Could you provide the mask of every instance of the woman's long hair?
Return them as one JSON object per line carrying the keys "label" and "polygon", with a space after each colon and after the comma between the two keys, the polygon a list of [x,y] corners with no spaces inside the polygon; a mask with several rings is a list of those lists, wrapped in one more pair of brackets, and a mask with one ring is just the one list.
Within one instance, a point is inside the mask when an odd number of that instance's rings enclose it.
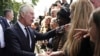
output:
{"label": "woman's long hair", "polygon": [[[42,33],[46,33],[50,28],[50,20],[51,22],[52,17],[50,16],[45,16],[45,17],[41,22],[41,27],[40,32]],[[47,22],[48,20],[49,22]]]}
{"label": "woman's long hair", "polygon": [[96,26],[96,30],[97,30],[95,38],[96,38],[95,41],[95,47],[94,52],[94,56],[100,56],[100,8],[99,8],[95,10],[92,15],[92,20],[91,24],[93,21]]}
{"label": "woman's long hair", "polygon": [[88,22],[89,18],[90,15],[93,10],[93,6],[89,0],[79,0],[76,2],[71,4],[71,7],[70,5],[72,12],[71,12],[73,15],[71,21],[71,27],[68,34],[67,38],[68,38],[64,46],[63,51],[66,52],[67,51],[68,56],[77,56],[77,54],[78,54],[80,50],[81,40],[78,40],[73,37],[74,34],[78,32],[73,31],[75,30],[73,29],[86,29],[87,27]]}

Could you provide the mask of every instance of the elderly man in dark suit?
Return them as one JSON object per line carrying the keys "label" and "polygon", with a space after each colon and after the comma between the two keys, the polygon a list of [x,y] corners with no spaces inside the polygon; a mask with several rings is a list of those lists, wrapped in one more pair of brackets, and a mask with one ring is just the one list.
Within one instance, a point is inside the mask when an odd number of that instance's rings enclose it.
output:
{"label": "elderly man in dark suit", "polygon": [[[56,30],[52,30],[52,31],[45,33],[47,34],[42,34],[35,31],[30,28],[31,23],[32,23],[34,18],[34,14],[33,7],[29,5],[25,4],[26,5],[22,5],[20,8],[19,12],[18,19],[17,23],[9,28],[5,31],[5,37],[6,47],[7,55],[10,56],[45,56],[42,54],[35,54],[34,51],[35,44],[36,40],[40,40],[47,39],[54,36],[55,34],[56,36]],[[44,55],[47,56],[47,54]]]}

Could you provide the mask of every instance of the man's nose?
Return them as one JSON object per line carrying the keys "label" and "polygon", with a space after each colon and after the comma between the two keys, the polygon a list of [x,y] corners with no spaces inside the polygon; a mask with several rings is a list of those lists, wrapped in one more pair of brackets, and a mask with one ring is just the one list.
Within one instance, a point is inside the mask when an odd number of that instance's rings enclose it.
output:
{"label": "man's nose", "polygon": [[35,19],[34,15],[32,18],[33,19]]}

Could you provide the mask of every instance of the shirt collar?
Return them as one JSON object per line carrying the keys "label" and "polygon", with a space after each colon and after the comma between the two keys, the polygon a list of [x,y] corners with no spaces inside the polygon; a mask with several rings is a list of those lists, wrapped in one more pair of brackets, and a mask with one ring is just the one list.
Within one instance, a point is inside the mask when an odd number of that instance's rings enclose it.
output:
{"label": "shirt collar", "polygon": [[11,21],[7,19],[7,22],[9,22]]}
{"label": "shirt collar", "polygon": [[25,26],[19,21],[17,21],[19,25],[26,36]]}
{"label": "shirt collar", "polygon": [[7,19],[8,24],[10,25],[10,20]]}

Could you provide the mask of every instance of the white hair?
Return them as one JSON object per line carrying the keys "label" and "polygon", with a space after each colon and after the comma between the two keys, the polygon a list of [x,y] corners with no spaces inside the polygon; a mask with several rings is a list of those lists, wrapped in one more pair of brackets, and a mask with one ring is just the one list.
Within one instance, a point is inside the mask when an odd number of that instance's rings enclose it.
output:
{"label": "white hair", "polygon": [[19,9],[18,15],[17,18],[18,18],[18,20],[21,15],[21,13],[28,13],[26,12],[30,9],[28,8],[33,8],[33,6],[29,4],[23,4]]}

